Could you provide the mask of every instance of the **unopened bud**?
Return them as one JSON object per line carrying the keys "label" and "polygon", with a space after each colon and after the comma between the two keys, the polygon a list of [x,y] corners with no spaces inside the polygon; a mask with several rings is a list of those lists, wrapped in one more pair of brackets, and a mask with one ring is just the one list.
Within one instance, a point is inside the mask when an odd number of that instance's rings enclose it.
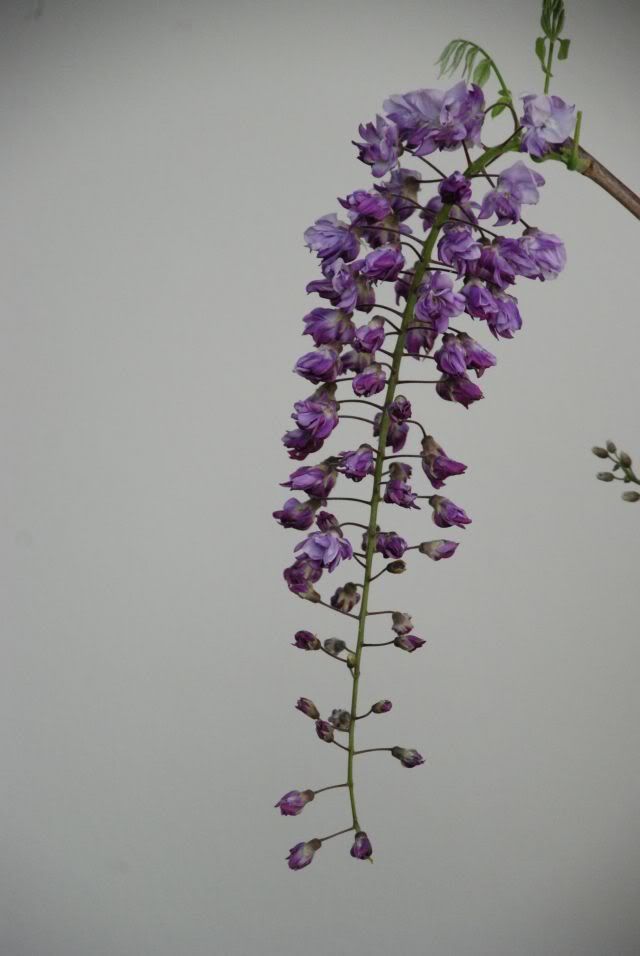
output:
{"label": "unopened bud", "polygon": [[310,699],[304,698],[300,698],[295,705],[297,709],[307,716],[315,720],[320,716],[319,712],[315,704]]}
{"label": "unopened bud", "polygon": [[321,642],[316,636],[309,632],[304,630],[300,630],[294,636],[294,646],[300,649],[309,651],[314,650],[318,650],[321,646]]}
{"label": "unopened bud", "polygon": [[334,709],[328,719],[330,724],[337,730],[346,732],[349,731],[351,724],[351,715],[348,711],[340,709]]}
{"label": "unopened bud", "polygon": [[343,612],[350,612],[356,607],[360,600],[360,593],[355,583],[347,583],[343,586],[338,588],[330,599],[331,606]]}
{"label": "unopened bud", "polygon": [[356,656],[353,652],[349,652],[346,658],[346,662],[349,668],[352,669],[355,667],[356,661]]}
{"label": "unopened bud", "polygon": [[608,458],[608,454],[607,450],[601,447],[596,446],[591,449],[593,454],[597,457],[603,459]]}
{"label": "unopened bud", "polygon": [[333,742],[334,738],[334,727],[327,721],[318,719],[316,722],[316,732],[319,738],[325,742]]}
{"label": "unopened bud", "polygon": [[610,482],[614,480],[614,475],[609,472],[601,472],[596,475],[598,480],[605,482]]}
{"label": "unopened bud", "polygon": [[392,574],[400,574],[406,572],[406,563],[402,560],[395,560],[386,565],[386,571]]}
{"label": "unopened bud", "polygon": [[633,491],[627,491],[622,494],[622,500],[629,502],[637,502],[640,498],[640,493]]}
{"label": "unopened bud", "polygon": [[455,552],[459,543],[444,539],[423,542],[418,546],[418,550],[435,561],[451,557]]}
{"label": "unopened bud", "polygon": [[607,440],[606,447],[607,451],[611,453],[615,453],[617,449],[615,443],[609,440],[608,442]]}
{"label": "unopened bud", "polygon": [[336,657],[345,650],[346,646],[345,642],[339,639],[333,638],[325,639],[323,646],[325,651],[332,656]]}
{"label": "unopened bud", "polygon": [[372,705],[371,709],[372,713],[376,714],[380,714],[389,712],[392,708],[392,702],[388,700],[380,700]]}
{"label": "unopened bud", "polygon": [[630,456],[625,452],[619,452],[619,461],[622,466],[627,468],[631,466],[632,460]]}
{"label": "unopened bud", "polygon": [[427,642],[423,639],[413,634],[403,635],[405,634],[395,637],[394,644],[395,646],[410,653],[422,647]]}
{"label": "unopened bud", "polygon": [[413,628],[411,616],[403,612],[394,611],[392,614],[392,630],[398,635],[408,634]]}
{"label": "unopened bud", "polygon": [[424,763],[424,758],[416,750],[404,748],[396,746],[391,749],[392,755],[402,763],[402,765],[408,768],[412,768]]}

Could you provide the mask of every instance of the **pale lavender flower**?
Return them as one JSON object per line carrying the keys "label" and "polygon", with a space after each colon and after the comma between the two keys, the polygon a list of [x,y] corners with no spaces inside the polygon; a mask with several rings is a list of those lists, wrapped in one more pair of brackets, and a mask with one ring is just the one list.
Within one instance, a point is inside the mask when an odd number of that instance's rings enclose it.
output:
{"label": "pale lavender flower", "polygon": [[334,532],[312,532],[301,542],[293,550],[317,565],[327,569],[331,572],[335,570],[342,560],[350,560],[353,556],[353,551],[350,542],[345,538]]}
{"label": "pale lavender flower", "polygon": [[437,270],[430,273],[421,288],[420,295],[415,306],[415,316],[418,320],[429,324],[439,333],[446,331],[450,318],[459,315],[464,309],[466,303],[464,297],[454,290],[451,277],[445,273]]}
{"label": "pale lavender flower", "polygon": [[424,542],[419,545],[419,551],[432,559],[432,560],[437,561],[450,558],[454,554],[458,547],[458,542],[442,539]]}
{"label": "pale lavender flower", "polygon": [[569,106],[559,96],[530,94],[522,97],[525,111],[520,121],[524,131],[520,148],[536,158],[541,158],[548,152],[563,146],[572,135],[575,127],[575,106]]}
{"label": "pale lavender flower", "polygon": [[399,142],[398,130],[395,124],[386,120],[382,116],[377,116],[375,123],[361,124],[358,130],[363,142],[354,142],[359,152],[358,158],[363,162],[371,167],[372,175],[377,178],[382,177],[397,165],[402,148]]}
{"label": "pale lavender flower", "polygon": [[348,224],[340,221],[336,214],[332,213],[322,217],[306,230],[304,234],[305,241],[309,249],[317,254],[320,259],[329,264],[340,258],[347,262],[357,258],[360,243]]}
{"label": "pale lavender flower", "polygon": [[479,214],[480,219],[488,218],[495,213],[497,225],[502,226],[509,223],[517,223],[521,217],[521,204],[536,204],[539,199],[538,186],[544,185],[545,180],[540,174],[526,166],[524,162],[519,161],[501,172],[498,177],[497,186],[485,195]]}
{"label": "pale lavender flower", "polygon": [[300,814],[308,802],[312,801],[315,795],[313,790],[308,790],[302,791],[294,790],[287,793],[276,803],[275,807],[280,809],[281,815],[286,816],[296,816]]}
{"label": "pale lavender flower", "polygon": [[322,844],[317,838],[307,842],[301,842],[295,845],[290,851],[287,859],[289,868],[295,870],[299,870],[305,867],[311,863],[315,854],[320,848]]}

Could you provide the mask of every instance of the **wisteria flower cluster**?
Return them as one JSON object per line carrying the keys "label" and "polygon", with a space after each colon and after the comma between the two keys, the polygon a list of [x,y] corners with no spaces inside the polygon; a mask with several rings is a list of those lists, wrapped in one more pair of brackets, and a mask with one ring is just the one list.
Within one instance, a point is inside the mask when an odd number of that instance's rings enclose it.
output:
{"label": "wisteria flower cluster", "polygon": [[[565,266],[565,249],[560,237],[529,222],[531,206],[537,206],[545,180],[538,170],[541,159],[574,156],[575,108],[547,92],[524,95],[518,111],[493,61],[485,56],[470,83],[463,79],[446,89],[421,89],[389,97],[374,120],[361,124],[355,146],[373,181],[338,198],[339,210],[320,216],[304,233],[306,244],[317,260],[319,273],[306,287],[316,299],[303,319],[302,333],[313,346],[298,358],[293,371],[314,389],[294,404],[293,425],[282,438],[290,458],[300,463],[282,484],[290,494],[273,517],[284,527],[304,534],[293,546],[291,563],[284,571],[285,584],[295,596],[323,606],[354,627],[353,641],[298,630],[292,639],[295,649],[327,655],[344,666],[350,703],[323,713],[309,698],[298,698],[295,709],[313,721],[317,737],[346,754],[346,780],[316,789],[289,790],[275,805],[284,816],[297,816],[323,791],[344,788],[348,791],[351,823],[336,833],[295,843],[287,859],[290,869],[304,869],[327,840],[351,832],[351,857],[371,860],[372,844],[357,813],[354,782],[355,758],[373,751],[389,753],[405,769],[425,764],[419,751],[396,744],[356,750],[356,728],[362,719],[390,713],[392,701],[381,699],[362,711],[359,694],[364,648],[385,648],[413,653],[426,645],[406,611],[371,609],[372,584],[384,574],[403,574],[411,550],[436,562],[454,557],[460,542],[448,537],[467,528],[472,519],[448,491],[468,469],[415,417],[414,406],[422,405],[415,387],[426,387],[435,398],[467,409],[484,398],[484,375],[498,363],[484,333],[497,342],[513,339],[523,325],[515,288],[519,280],[554,280]],[[394,510],[427,511],[433,526],[433,539],[409,542],[394,530]],[[506,140],[494,146],[484,146],[488,116],[510,110],[515,128]],[[333,435],[344,419],[358,421],[363,433],[360,445],[348,448]],[[482,86],[493,68],[501,88],[497,102],[487,104]],[[366,639],[372,624],[387,623],[386,640],[373,642]],[[355,501],[364,520],[346,520],[342,509]],[[325,587],[328,577],[347,568],[347,581]]]}

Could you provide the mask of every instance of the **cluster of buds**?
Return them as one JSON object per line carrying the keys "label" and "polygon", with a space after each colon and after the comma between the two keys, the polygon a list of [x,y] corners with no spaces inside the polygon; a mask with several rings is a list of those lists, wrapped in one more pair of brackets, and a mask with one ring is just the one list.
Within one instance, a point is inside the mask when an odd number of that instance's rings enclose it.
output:
{"label": "cluster of buds", "polygon": [[[632,483],[640,485],[640,478],[635,474],[631,457],[626,452],[618,450],[614,442],[607,441],[605,447],[596,446],[592,448],[592,452],[597,458],[611,462],[612,466],[611,470],[599,472],[596,476],[598,480],[605,482],[621,481],[626,484]],[[633,490],[628,490],[621,493],[622,500],[633,503],[640,500],[640,493]]]}

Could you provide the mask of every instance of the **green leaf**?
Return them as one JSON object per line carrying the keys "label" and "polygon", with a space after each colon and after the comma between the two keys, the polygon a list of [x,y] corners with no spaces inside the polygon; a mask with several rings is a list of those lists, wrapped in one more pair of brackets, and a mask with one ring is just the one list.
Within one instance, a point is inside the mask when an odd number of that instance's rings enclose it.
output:
{"label": "green leaf", "polygon": [[466,54],[463,71],[463,76],[471,78],[475,59],[479,51],[477,47],[471,46]]}
{"label": "green leaf", "polygon": [[498,102],[492,109],[490,113],[491,117],[497,117],[507,108],[507,104],[503,102]]}
{"label": "green leaf", "polygon": [[559,60],[566,60],[568,57],[569,48],[570,44],[570,39],[566,38],[559,41],[558,57]]}
{"label": "green leaf", "polygon": [[441,76],[444,71],[445,66],[448,61],[450,56],[453,49],[456,45],[458,41],[456,40],[451,40],[445,47],[436,62],[441,68],[440,72]]}
{"label": "green leaf", "polygon": [[463,40],[459,47],[456,49],[451,61],[448,72],[453,73],[455,72],[460,64],[464,55],[467,44]]}
{"label": "green leaf", "polygon": [[473,74],[473,82],[479,86],[483,86],[486,83],[490,76],[491,70],[491,65],[489,60],[485,58],[477,65]]}
{"label": "green leaf", "polygon": [[546,75],[546,42],[544,37],[538,37],[535,42],[535,52],[541,64],[543,71]]}

